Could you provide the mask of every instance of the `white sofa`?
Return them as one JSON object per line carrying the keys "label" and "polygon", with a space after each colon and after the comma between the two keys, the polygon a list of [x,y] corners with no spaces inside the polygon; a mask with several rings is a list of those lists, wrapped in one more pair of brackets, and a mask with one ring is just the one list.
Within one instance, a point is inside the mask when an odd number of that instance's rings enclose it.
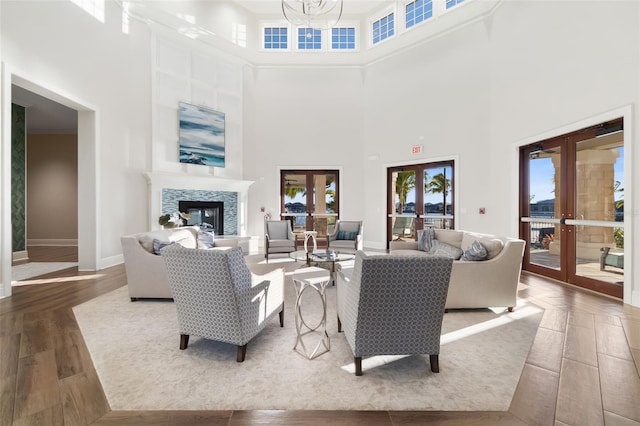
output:
{"label": "white sofa", "polygon": [[[202,244],[198,245],[198,227],[181,227],[177,228],[145,232],[122,236],[121,241],[130,298],[133,302],[141,298],[153,298],[172,299],[173,296],[169,286],[165,264],[161,256],[154,253],[154,240],[166,242],[175,242],[187,248],[204,248]],[[214,241],[214,247],[233,247],[238,246],[238,239],[216,239]]]}
{"label": "white sofa", "polygon": [[[525,240],[459,230],[435,230],[435,238],[439,241],[466,251],[476,239],[486,248],[489,255],[487,260],[474,261],[454,260],[445,309],[500,307],[506,307],[511,311],[516,306],[517,290],[520,276],[525,245]],[[391,241],[390,246],[390,253],[396,255],[431,255],[418,249],[418,241]],[[417,238],[421,237],[420,230]]]}

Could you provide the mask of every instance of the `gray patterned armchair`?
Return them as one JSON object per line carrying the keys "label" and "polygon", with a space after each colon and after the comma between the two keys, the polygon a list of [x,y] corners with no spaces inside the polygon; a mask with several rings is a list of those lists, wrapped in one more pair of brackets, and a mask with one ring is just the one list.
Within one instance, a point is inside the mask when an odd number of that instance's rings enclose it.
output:
{"label": "gray patterned armchair", "polygon": [[177,310],[180,338],[180,350],[186,349],[190,335],[237,345],[237,362],[243,362],[245,358],[247,343],[262,330],[270,319],[279,314],[280,326],[283,327],[284,301],[284,270],[280,268],[264,275],[253,274],[246,265],[241,248],[237,247],[226,250],[202,250],[185,248],[176,244],[163,248],[162,257],[165,262],[169,282]]}
{"label": "gray patterned armchair", "polygon": [[439,372],[439,359],[441,329],[453,260],[445,257],[403,256],[379,255],[369,256],[358,250],[350,278],[341,271],[338,275],[337,286],[338,318],[338,331],[344,330],[345,336],[354,354],[355,372],[356,376],[362,376],[362,356],[390,355],[429,354],[432,372]]}

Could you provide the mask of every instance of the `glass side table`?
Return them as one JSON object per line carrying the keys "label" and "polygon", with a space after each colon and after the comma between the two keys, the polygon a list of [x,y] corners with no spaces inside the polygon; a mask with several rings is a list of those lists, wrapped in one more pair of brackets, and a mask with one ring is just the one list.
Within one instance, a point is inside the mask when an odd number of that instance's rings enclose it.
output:
{"label": "glass side table", "polygon": [[[310,360],[330,351],[330,340],[326,330],[326,297],[325,290],[331,278],[330,272],[326,269],[315,267],[309,267],[294,271],[292,278],[297,294],[295,306],[296,341],[293,349]],[[314,325],[309,325],[305,319],[302,311],[301,302],[303,295],[311,291],[316,293],[319,297],[322,309],[322,315],[318,323]],[[308,349],[305,343],[304,337],[310,335],[318,339],[313,349]]]}

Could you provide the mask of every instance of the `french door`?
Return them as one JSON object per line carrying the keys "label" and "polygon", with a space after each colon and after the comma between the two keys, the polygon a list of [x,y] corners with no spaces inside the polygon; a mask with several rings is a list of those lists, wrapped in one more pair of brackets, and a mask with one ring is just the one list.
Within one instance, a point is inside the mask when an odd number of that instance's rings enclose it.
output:
{"label": "french door", "polygon": [[417,239],[417,230],[429,227],[444,229],[454,229],[454,161],[437,162],[391,167],[387,169],[387,241],[407,239]]}
{"label": "french door", "polygon": [[280,217],[292,221],[294,232],[302,234],[305,230],[318,232],[318,236],[322,240],[332,231],[339,216],[339,170],[281,170],[281,204]]}
{"label": "french door", "polygon": [[546,140],[520,148],[520,235],[527,243],[523,265],[524,269],[579,286],[618,297],[623,296],[624,268],[624,169],[624,145],[621,118],[612,121]]}

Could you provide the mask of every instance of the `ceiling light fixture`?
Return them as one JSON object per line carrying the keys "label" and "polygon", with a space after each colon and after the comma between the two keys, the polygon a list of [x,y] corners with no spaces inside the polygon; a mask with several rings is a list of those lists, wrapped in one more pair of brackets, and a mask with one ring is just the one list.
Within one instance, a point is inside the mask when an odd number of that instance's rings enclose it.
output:
{"label": "ceiling light fixture", "polygon": [[283,15],[292,25],[305,26],[316,29],[326,29],[335,26],[341,18],[343,9],[343,0],[281,0]]}

